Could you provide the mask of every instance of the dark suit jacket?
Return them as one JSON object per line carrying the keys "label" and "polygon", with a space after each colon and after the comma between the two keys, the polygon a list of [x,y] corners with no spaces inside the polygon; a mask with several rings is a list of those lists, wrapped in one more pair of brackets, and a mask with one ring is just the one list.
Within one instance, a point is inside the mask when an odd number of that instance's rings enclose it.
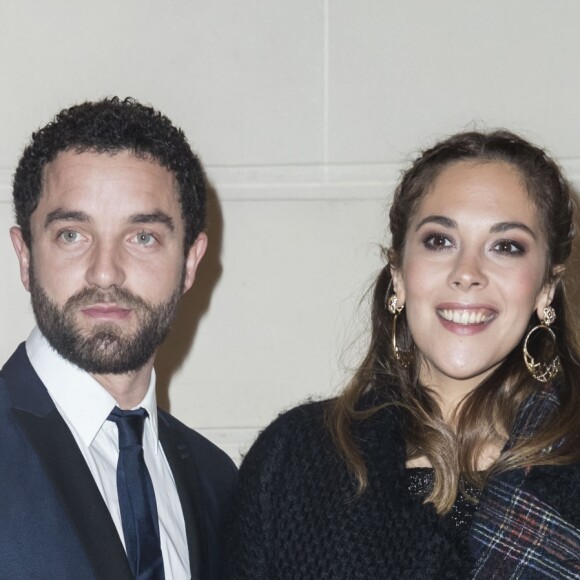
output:
{"label": "dark suit jacket", "polygon": [[[82,580],[87,579],[130,580],[132,576],[124,549],[106,505],[73,436],[32,367],[22,343],[0,372],[0,578],[8,580]],[[236,470],[230,459],[214,445],[163,411],[159,411],[159,437],[174,476],[185,519],[192,579],[219,579],[221,559],[219,551],[220,524],[235,478]]]}

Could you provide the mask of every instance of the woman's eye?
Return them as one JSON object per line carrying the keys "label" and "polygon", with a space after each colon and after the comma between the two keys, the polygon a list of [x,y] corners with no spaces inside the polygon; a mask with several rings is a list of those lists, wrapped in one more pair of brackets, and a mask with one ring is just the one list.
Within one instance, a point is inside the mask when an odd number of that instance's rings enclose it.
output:
{"label": "woman's eye", "polygon": [[440,250],[452,247],[452,243],[450,239],[446,236],[442,234],[431,234],[424,239],[423,243],[426,248],[432,250]]}
{"label": "woman's eye", "polygon": [[80,240],[80,234],[77,232],[73,230],[64,230],[66,231],[62,231],[59,235],[59,239],[60,239],[66,243],[74,243]]}
{"label": "woman's eye", "polygon": [[525,250],[522,245],[514,241],[510,240],[503,240],[495,244],[493,250],[501,254],[508,255],[519,255],[523,254]]}

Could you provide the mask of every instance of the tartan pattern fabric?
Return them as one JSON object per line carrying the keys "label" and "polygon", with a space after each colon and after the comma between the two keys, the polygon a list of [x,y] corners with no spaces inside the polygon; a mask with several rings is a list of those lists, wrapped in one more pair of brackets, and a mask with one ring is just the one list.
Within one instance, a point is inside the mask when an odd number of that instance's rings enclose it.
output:
{"label": "tartan pattern fabric", "polygon": [[559,514],[539,499],[508,482],[494,481],[486,488],[486,498],[481,504],[471,529],[471,538],[480,550],[473,555],[479,556],[473,575],[473,579],[530,579],[543,578],[576,580],[580,578],[580,530],[574,528],[560,518]]}
{"label": "tartan pattern fabric", "polygon": [[[537,580],[541,579],[568,580],[580,579],[580,531],[568,523],[550,506],[535,496],[525,491],[523,487],[528,470],[518,469],[491,478],[486,485],[470,531],[470,546],[476,562],[472,577],[477,580],[506,579]],[[530,436],[559,405],[555,387],[550,385],[543,390],[530,397],[524,404],[517,418],[513,434],[505,448],[510,448],[520,439]]]}

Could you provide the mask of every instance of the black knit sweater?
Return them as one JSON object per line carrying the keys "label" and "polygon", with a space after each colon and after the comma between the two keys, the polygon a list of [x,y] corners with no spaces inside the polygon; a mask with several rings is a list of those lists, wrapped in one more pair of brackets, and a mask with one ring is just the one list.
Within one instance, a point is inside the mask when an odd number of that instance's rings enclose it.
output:
{"label": "black knit sweater", "polygon": [[[225,555],[228,580],[311,580],[404,579],[468,579],[473,564],[466,541],[450,518],[438,516],[431,505],[425,505],[408,491],[405,478],[405,450],[400,430],[392,411],[382,410],[355,428],[355,436],[365,458],[368,469],[368,487],[360,497],[355,496],[356,485],[343,460],[338,454],[324,423],[324,403],[311,403],[292,410],[278,418],[260,436],[248,454],[241,468],[238,492],[229,527]],[[554,495],[555,505],[573,525],[580,526],[580,469],[575,466],[570,468],[553,468],[546,479],[539,474],[530,480],[547,502]],[[564,477],[553,477],[563,471],[568,470]]]}

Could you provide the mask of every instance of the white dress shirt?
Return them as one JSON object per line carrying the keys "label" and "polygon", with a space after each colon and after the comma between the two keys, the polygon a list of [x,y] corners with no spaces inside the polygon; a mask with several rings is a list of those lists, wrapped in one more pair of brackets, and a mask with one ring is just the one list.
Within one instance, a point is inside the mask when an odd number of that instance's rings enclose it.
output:
{"label": "white dress shirt", "polygon": [[[113,397],[89,374],[61,357],[50,345],[39,329],[35,327],[26,342],[27,354],[34,369],[46,387],[55,405],[71,431],[83,455],[109,510],[123,544],[124,540],[116,483],[116,469],[119,451],[117,424],[106,419],[117,403]],[[147,392],[143,400],[136,408],[144,408],[148,414],[145,424],[143,439],[144,459],[150,474],[155,494],[159,519],[160,537],[166,579],[183,580],[190,578],[189,555],[183,513],[172,473],[158,438],[158,421],[155,394],[155,374],[153,370]]]}

